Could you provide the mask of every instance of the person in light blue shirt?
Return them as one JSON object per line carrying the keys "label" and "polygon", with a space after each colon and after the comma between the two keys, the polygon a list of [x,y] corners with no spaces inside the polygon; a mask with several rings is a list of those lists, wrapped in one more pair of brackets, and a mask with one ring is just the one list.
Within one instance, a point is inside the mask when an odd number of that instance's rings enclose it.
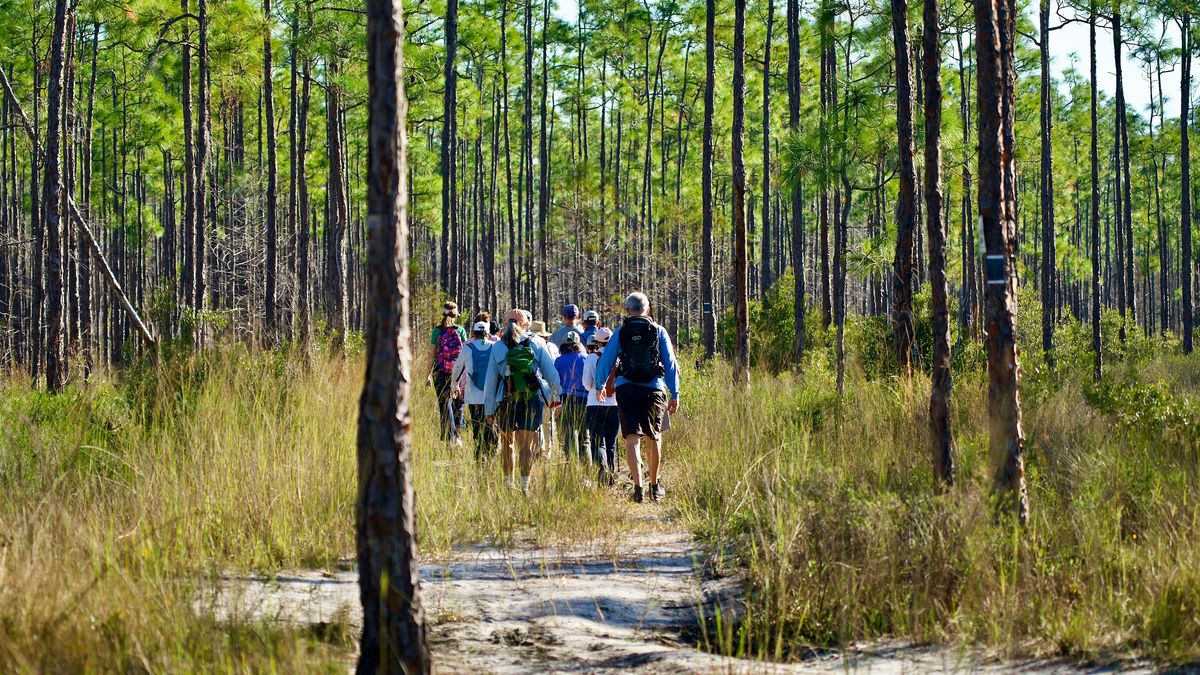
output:
{"label": "person in light blue shirt", "polygon": [[627,297],[624,304],[626,315],[623,325],[615,331],[608,347],[604,350],[596,367],[596,381],[605,381],[616,370],[615,391],[622,435],[625,439],[627,461],[634,484],[633,501],[641,503],[643,499],[640,453],[641,439],[645,437],[650,499],[657,502],[664,494],[659,479],[661,422],[664,410],[674,414],[679,408],[679,378],[676,359],[670,339],[665,330],[650,319],[650,304],[646,295],[635,291]]}
{"label": "person in light blue shirt", "polygon": [[[531,323],[531,315],[524,310],[514,309],[509,312],[502,339],[489,348],[489,359],[484,391],[484,411],[490,424],[498,423],[500,431],[500,451],[503,471],[508,485],[513,486],[514,454],[518,454],[522,491],[527,493],[539,428],[542,424],[545,407],[557,408],[561,391],[560,379],[551,354],[544,339],[527,333]],[[523,353],[532,372],[528,374],[512,371],[515,360],[508,357],[511,350],[515,355]]]}

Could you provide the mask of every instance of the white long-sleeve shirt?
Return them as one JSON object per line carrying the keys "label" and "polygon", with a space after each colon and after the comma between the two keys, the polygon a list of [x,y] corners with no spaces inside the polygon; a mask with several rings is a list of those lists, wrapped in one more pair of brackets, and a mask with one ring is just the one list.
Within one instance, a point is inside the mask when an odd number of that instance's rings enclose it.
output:
{"label": "white long-sleeve shirt", "polygon": [[473,352],[481,349],[486,352],[490,349],[492,343],[479,339],[472,339],[462,349],[454,364],[451,376],[451,381],[464,386],[464,402],[469,405],[483,405],[485,396],[483,389],[475,387],[472,378],[474,374],[474,363]]}
{"label": "white long-sleeve shirt", "polygon": [[[509,350],[505,342],[502,340],[493,344],[490,350],[489,366],[484,394],[485,415],[495,415],[500,402],[505,396],[504,379],[509,373],[506,357]],[[554,366],[554,360],[544,340],[535,336],[527,336],[528,342],[537,362],[537,373],[541,396],[541,404],[546,405],[557,402],[561,394],[561,385],[557,371]]]}
{"label": "white long-sleeve shirt", "polygon": [[615,407],[617,404],[615,396],[607,396],[602,403],[599,399],[596,393],[604,388],[605,382],[596,382],[596,368],[600,358],[600,354],[594,353],[588,355],[585,361],[582,377],[583,386],[588,390],[588,397],[587,406],[608,406]]}

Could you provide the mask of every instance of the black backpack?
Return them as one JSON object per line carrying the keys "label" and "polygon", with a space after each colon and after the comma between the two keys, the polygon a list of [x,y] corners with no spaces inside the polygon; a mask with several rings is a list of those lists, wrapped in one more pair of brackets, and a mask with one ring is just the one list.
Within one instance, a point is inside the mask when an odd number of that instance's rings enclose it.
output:
{"label": "black backpack", "polygon": [[646,317],[628,317],[624,321],[619,334],[620,354],[619,374],[630,382],[645,384],[661,377],[665,374],[659,351],[659,328]]}

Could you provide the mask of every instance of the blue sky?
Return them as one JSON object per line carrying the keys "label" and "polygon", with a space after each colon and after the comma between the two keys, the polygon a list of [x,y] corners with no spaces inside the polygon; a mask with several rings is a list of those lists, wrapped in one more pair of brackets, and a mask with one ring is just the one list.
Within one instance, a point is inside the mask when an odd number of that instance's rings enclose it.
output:
{"label": "blue sky", "polygon": [[[1086,23],[1071,23],[1058,30],[1052,31],[1051,38],[1052,71],[1059,74],[1070,65],[1073,57],[1077,60],[1076,68],[1086,75],[1088,70],[1089,48],[1089,31]],[[1132,56],[1127,47],[1123,52],[1123,72],[1127,104],[1145,118],[1148,114],[1151,99],[1150,82],[1143,64]],[[1112,96],[1115,92],[1115,73],[1111,32],[1101,26],[1097,32],[1098,87]],[[1177,118],[1179,112],[1179,75],[1177,70],[1171,70],[1170,64],[1164,64],[1163,90],[1166,100],[1166,115]],[[578,18],[578,0],[557,0],[555,15],[572,23]],[[1178,44],[1179,33],[1178,28],[1173,22],[1168,22],[1166,33],[1171,44]],[[1060,23],[1057,13],[1053,11],[1051,19],[1052,27]],[[1072,10],[1065,10],[1063,15],[1072,16]]]}

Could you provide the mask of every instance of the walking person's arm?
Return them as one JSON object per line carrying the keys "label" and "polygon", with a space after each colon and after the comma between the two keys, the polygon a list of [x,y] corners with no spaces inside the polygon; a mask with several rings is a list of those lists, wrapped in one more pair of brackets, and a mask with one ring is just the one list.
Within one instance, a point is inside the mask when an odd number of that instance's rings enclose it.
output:
{"label": "walking person's arm", "polygon": [[664,377],[671,399],[667,409],[673,414],[677,412],[679,405],[678,370],[676,357],[670,339],[665,330],[659,329],[659,350],[664,368]]}
{"label": "walking person's arm", "polygon": [[543,341],[540,349],[536,350],[539,364],[539,369],[550,387],[551,395],[549,403],[553,405],[558,403],[562,392],[562,385],[557,368],[548,348]]}
{"label": "walking person's arm", "polygon": [[617,358],[620,353],[620,348],[619,335],[622,328],[618,328],[611,337],[607,345],[601,353],[600,359],[597,364],[594,377],[596,382],[603,381],[608,381],[615,367]]}

